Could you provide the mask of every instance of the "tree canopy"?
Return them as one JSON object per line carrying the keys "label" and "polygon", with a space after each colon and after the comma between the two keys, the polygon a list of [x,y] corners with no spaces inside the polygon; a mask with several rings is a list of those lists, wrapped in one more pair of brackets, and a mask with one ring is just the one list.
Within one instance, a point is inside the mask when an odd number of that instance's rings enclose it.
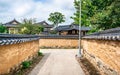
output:
{"label": "tree canopy", "polygon": [[29,19],[31,20],[24,19],[23,23],[21,24],[20,31],[21,34],[38,34],[43,31],[44,28],[36,24],[35,25],[35,20],[33,19]]}
{"label": "tree canopy", "polygon": [[0,33],[7,33],[7,28],[1,24],[0,25]]}
{"label": "tree canopy", "polygon": [[57,24],[61,23],[65,22],[65,17],[62,13],[58,12],[53,12],[55,13],[50,13],[48,20],[54,24],[52,25],[59,25]]}
{"label": "tree canopy", "polygon": [[[92,28],[92,31],[98,31],[112,28],[119,27],[120,25],[120,1],[118,0],[82,0],[81,5],[82,3],[82,11],[81,9],[82,13],[81,15],[82,23],[81,21],[82,26],[88,26]],[[74,14],[74,16],[72,16],[72,20],[73,19],[75,24],[78,24],[79,22],[79,4],[80,0],[75,0],[74,4],[76,11]]]}

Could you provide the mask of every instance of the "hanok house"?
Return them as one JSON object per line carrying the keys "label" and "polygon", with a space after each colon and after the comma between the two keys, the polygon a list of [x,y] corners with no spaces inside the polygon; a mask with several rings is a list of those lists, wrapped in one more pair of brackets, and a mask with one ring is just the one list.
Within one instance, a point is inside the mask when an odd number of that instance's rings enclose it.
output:
{"label": "hanok house", "polygon": [[36,24],[41,26],[45,28],[44,29],[42,33],[40,34],[45,34],[46,35],[50,34],[51,27],[52,29],[53,27],[54,26],[49,24],[45,21],[40,22],[36,23]]}
{"label": "hanok house", "polygon": [[15,19],[11,21],[4,24],[2,24],[6,27],[7,27],[9,35],[10,34],[17,34],[19,30],[19,28],[20,22],[19,22]]}
{"label": "hanok house", "polygon": [[[52,29],[56,31],[57,32],[58,32],[59,35],[79,35],[79,25],[71,24],[73,25],[65,25],[61,26],[63,25],[55,27]],[[87,27],[82,26],[81,29],[81,36],[87,35],[86,34],[90,29],[91,28]]]}
{"label": "hanok house", "polygon": [[[22,24],[15,19],[11,21],[4,24],[2,24],[6,27],[7,27],[9,34],[17,34],[19,30],[20,24]],[[43,21],[42,22],[34,23],[43,27],[44,27],[44,32],[43,30],[42,34],[49,34],[50,33],[50,29],[54,26],[53,25],[49,25],[47,22]]]}

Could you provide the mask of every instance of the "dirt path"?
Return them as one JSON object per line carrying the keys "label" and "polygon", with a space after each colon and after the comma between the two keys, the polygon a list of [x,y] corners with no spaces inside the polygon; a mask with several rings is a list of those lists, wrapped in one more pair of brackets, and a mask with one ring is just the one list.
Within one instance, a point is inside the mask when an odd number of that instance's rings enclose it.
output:
{"label": "dirt path", "polygon": [[29,75],[85,75],[79,64],[75,58],[76,53],[77,55],[77,50],[67,49],[68,50],[64,49],[51,49],[53,50],[49,49],[45,49],[47,50],[41,49],[41,52],[45,55],[41,61],[33,70]]}

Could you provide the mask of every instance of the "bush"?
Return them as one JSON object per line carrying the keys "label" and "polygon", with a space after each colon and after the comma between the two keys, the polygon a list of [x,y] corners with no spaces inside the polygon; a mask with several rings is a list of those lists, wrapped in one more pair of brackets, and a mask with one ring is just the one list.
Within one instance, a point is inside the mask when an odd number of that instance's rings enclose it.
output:
{"label": "bush", "polygon": [[33,19],[27,20],[29,19],[24,19],[23,23],[20,24],[20,29],[19,33],[22,34],[40,34],[41,31],[42,33],[44,29],[45,28],[39,25],[35,24],[35,20]]}
{"label": "bush", "polygon": [[38,54],[38,56],[42,56],[43,54],[43,53],[39,51]]}
{"label": "bush", "polygon": [[7,33],[8,31],[6,27],[1,24],[0,25],[0,33]]}
{"label": "bush", "polygon": [[23,63],[22,61],[22,68],[24,69],[29,68],[32,63],[33,62],[28,61],[24,61]]}
{"label": "bush", "polygon": [[55,31],[50,31],[50,34],[57,34],[57,32]]}

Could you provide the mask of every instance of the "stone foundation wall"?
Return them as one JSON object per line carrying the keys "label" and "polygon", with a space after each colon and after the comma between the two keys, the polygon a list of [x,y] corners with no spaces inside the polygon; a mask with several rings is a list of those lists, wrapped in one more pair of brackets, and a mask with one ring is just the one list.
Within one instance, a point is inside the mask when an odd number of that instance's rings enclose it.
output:
{"label": "stone foundation wall", "polygon": [[120,41],[116,41],[104,40],[96,40],[92,39],[88,40],[89,39],[84,39],[80,42],[82,42],[83,53],[84,57],[86,57],[92,64],[93,62],[93,64],[101,73],[101,75],[120,75]]}
{"label": "stone foundation wall", "polygon": [[38,40],[32,41],[21,43],[9,45],[6,45],[0,46],[0,74],[11,72],[9,71],[15,68],[15,67],[19,65],[19,64],[25,60],[29,59],[28,58],[33,56],[36,55],[37,51],[38,53],[39,47],[39,41]]}
{"label": "stone foundation wall", "polygon": [[78,46],[78,39],[71,39],[67,38],[63,39],[57,38],[52,38],[54,39],[50,38],[44,39],[43,38],[39,40],[39,47],[43,47],[56,48],[77,48]]}

